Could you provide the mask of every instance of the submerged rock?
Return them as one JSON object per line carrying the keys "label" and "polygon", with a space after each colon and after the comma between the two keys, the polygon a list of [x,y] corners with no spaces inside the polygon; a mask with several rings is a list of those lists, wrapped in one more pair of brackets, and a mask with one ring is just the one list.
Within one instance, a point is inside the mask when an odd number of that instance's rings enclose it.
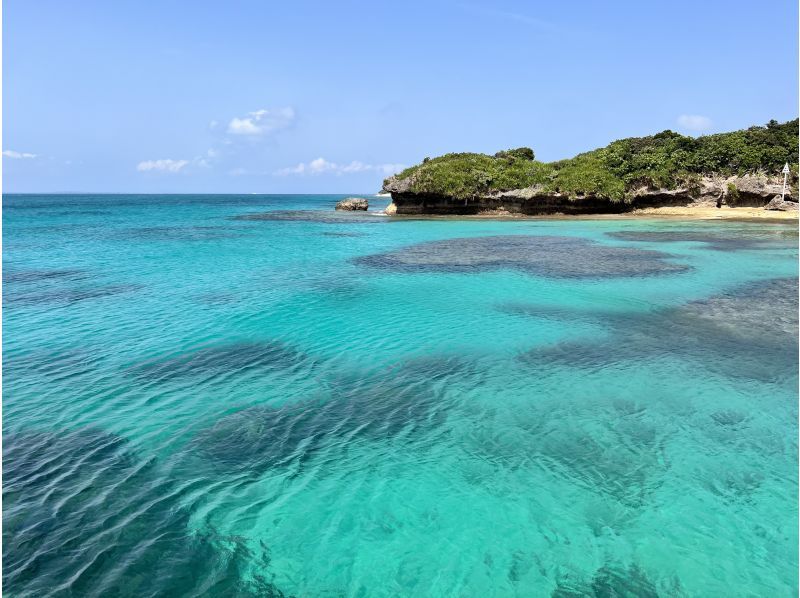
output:
{"label": "submerged rock", "polygon": [[108,285],[50,288],[40,291],[26,291],[15,285],[12,291],[4,292],[3,301],[4,305],[18,305],[33,306],[42,304],[61,305],[71,305],[79,302],[139,291],[143,287],[135,284],[112,284]]}
{"label": "submerged rock", "polygon": [[627,566],[620,564],[607,564],[598,569],[589,581],[579,577],[567,575],[560,577],[555,588],[551,594],[551,598],[574,598],[583,597],[606,598],[658,598],[662,596],[680,597],[685,594],[678,578],[653,580],[635,562]]}
{"label": "submerged rock", "polygon": [[136,454],[124,438],[93,427],[75,430],[6,432],[3,437],[3,558],[2,579],[5,593],[22,596],[41,596],[57,594],[83,596],[142,596],[213,595],[280,598],[286,595],[271,582],[269,547],[263,544],[254,550],[241,538],[216,534],[212,528],[197,530],[191,523],[193,507],[184,490],[198,480],[173,480],[174,470],[163,471],[156,459]]}
{"label": "submerged rock", "polygon": [[162,381],[198,376],[208,378],[255,370],[278,371],[289,371],[301,368],[314,368],[314,359],[301,351],[280,341],[274,341],[243,342],[197,348],[171,357],[154,359],[140,363],[127,370],[134,375],[151,380]]}
{"label": "submerged rock", "polygon": [[471,273],[503,269],[513,269],[536,275],[557,278],[598,278],[682,273],[691,270],[689,266],[668,261],[669,254],[635,248],[608,246],[577,237],[510,235],[452,239],[421,243],[385,253],[358,257],[355,263],[375,268],[400,272],[440,272]]}
{"label": "submerged rock", "polygon": [[[571,341],[535,348],[521,356],[522,361],[534,367],[543,363],[559,363],[580,368],[606,367],[619,362],[634,362],[644,357],[677,356],[692,360],[713,371],[721,371],[727,375],[762,380],[779,380],[797,373],[798,323],[798,278],[777,278],[752,283],[700,300],[650,313],[593,313],[597,321],[608,327],[612,335],[611,340],[599,341],[595,340]],[[524,311],[517,306],[515,313],[537,317],[537,311],[533,305]],[[545,309],[545,317],[555,315]]]}
{"label": "submerged rock", "polygon": [[612,238],[625,241],[653,243],[702,243],[706,248],[716,251],[731,251],[775,248],[775,242],[782,242],[780,236],[773,239],[767,237],[763,230],[758,230],[753,234],[747,231],[685,230],[676,229],[660,231],[644,230],[627,230],[605,233]]}
{"label": "submerged rock", "polygon": [[334,209],[344,211],[367,211],[369,206],[367,199],[352,197],[339,201]]}
{"label": "submerged rock", "polygon": [[318,453],[324,453],[359,439],[377,441],[398,438],[410,443],[439,428],[445,424],[450,406],[441,392],[445,382],[474,375],[471,362],[450,356],[431,356],[404,361],[376,374],[353,372],[328,381],[329,390],[322,395],[282,406],[254,406],[226,415],[198,434],[192,445],[193,449],[221,469],[227,471],[248,471],[257,475],[268,469],[292,463],[302,466]]}
{"label": "submerged rock", "polygon": [[18,283],[30,283],[35,282],[67,279],[72,280],[78,280],[88,278],[89,274],[84,271],[67,269],[59,270],[19,270],[6,267],[2,274],[3,282],[15,284]]}

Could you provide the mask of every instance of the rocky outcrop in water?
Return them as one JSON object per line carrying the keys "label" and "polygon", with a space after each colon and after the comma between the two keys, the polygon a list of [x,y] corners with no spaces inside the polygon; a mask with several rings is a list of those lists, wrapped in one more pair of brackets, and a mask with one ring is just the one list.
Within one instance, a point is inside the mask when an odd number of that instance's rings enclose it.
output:
{"label": "rocky outcrop in water", "polygon": [[773,199],[765,206],[765,209],[773,211],[798,211],[798,203],[793,201],[786,201],[779,195],[775,195]]}
{"label": "rocky outcrop in water", "polygon": [[632,190],[629,197],[620,202],[592,194],[570,194],[548,191],[539,186],[481,194],[468,199],[457,199],[449,196],[414,192],[412,177],[403,178],[391,177],[385,181],[384,190],[391,194],[392,202],[386,212],[390,214],[475,215],[521,215],[623,213],[642,208],[677,206],[720,207],[724,205],[732,207],[764,207],[770,210],[784,210],[797,209],[797,198],[787,193],[785,202],[774,203],[775,195],[779,201],[783,182],[776,178],[750,174],[742,176],[723,177],[703,176],[697,186],[668,189],[656,189],[644,187]]}
{"label": "rocky outcrop in water", "polygon": [[368,199],[351,197],[340,201],[336,204],[335,209],[345,211],[367,211],[369,206]]}

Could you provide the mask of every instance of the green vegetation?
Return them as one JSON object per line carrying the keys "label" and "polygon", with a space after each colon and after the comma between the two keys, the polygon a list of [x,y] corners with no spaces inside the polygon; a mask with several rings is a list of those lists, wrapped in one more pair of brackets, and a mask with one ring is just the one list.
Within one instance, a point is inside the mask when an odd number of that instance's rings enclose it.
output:
{"label": "green vegetation", "polygon": [[739,191],[735,183],[727,183],[727,203],[732,205],[738,202],[740,196]]}
{"label": "green vegetation", "polygon": [[[499,153],[494,156],[471,153],[454,153],[424,161],[421,165],[409,168],[398,174],[398,179],[414,175],[414,190],[420,192],[430,192],[465,199],[490,190],[503,190],[521,188],[537,183],[542,184],[547,182],[550,168],[545,164],[519,156],[525,148]],[[534,152],[527,150],[532,157]]]}
{"label": "green vegetation", "polygon": [[701,175],[742,175],[748,173],[760,173],[778,176],[785,162],[789,162],[792,168],[791,181],[796,186],[798,175],[798,119],[781,124],[773,120],[763,127],[752,127],[744,130],[692,138],[667,130],[652,136],[618,140],[605,147],[582,154],[570,159],[550,163],[536,162],[532,149],[520,148],[498,152],[493,156],[471,153],[454,153],[429,159],[396,175],[397,179],[409,179],[409,192],[449,196],[465,200],[491,192],[538,186],[545,192],[562,192],[573,198],[590,195],[623,202],[632,190],[643,187],[673,189],[681,185],[697,190]]}

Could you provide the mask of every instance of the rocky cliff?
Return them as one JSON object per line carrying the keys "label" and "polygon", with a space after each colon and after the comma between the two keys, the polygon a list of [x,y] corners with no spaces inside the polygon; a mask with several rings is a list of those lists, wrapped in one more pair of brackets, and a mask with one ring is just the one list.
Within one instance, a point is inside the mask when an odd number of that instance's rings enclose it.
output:
{"label": "rocky cliff", "polygon": [[[391,195],[392,201],[386,213],[397,214],[467,215],[488,214],[521,214],[528,215],[625,213],[641,208],[672,206],[700,206],[765,207],[771,204],[773,209],[781,209],[780,202],[782,179],[750,174],[742,176],[720,177],[701,177],[698,186],[654,189],[645,187],[635,189],[623,201],[615,201],[594,193],[574,195],[546,190],[540,186],[532,186],[527,188],[490,192],[463,199],[428,193],[416,193],[410,189],[410,182],[406,179],[391,178],[386,181],[383,189]],[[798,202],[791,189],[786,194],[786,203]],[[788,209],[797,208],[790,205]]]}
{"label": "rocky cliff", "polygon": [[[449,154],[424,161],[384,181],[383,191],[390,194],[393,200],[386,212],[400,214],[568,214],[623,213],[637,209],[670,206],[710,206],[796,208],[798,171],[798,120],[780,124],[773,120],[764,127],[694,138],[667,131],[648,137],[623,139],[571,159],[548,163],[537,161],[529,147],[503,151],[493,155],[462,153]],[[782,166],[791,164],[786,202],[779,201],[783,186]]]}

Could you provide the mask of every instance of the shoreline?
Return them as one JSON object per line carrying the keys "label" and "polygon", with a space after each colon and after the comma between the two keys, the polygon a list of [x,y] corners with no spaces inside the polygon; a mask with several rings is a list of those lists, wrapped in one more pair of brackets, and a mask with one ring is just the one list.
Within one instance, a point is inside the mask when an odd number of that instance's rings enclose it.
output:
{"label": "shoreline", "polygon": [[655,219],[695,221],[725,221],[791,223],[800,221],[798,211],[778,211],[766,210],[762,207],[735,207],[723,206],[719,208],[700,206],[671,206],[665,207],[640,208],[629,212],[609,214],[550,214],[534,215],[495,211],[487,211],[483,213],[462,215],[456,214],[449,215],[435,214],[397,214],[384,212],[393,219],[402,220],[506,220],[512,221],[521,220],[632,220]]}
{"label": "shoreline", "polygon": [[723,206],[719,208],[715,207],[674,207],[645,208],[634,210],[631,215],[645,217],[654,216],[667,218],[672,217],[687,218],[705,220],[771,220],[785,222],[798,221],[798,210],[767,210],[762,207],[735,207]]}

